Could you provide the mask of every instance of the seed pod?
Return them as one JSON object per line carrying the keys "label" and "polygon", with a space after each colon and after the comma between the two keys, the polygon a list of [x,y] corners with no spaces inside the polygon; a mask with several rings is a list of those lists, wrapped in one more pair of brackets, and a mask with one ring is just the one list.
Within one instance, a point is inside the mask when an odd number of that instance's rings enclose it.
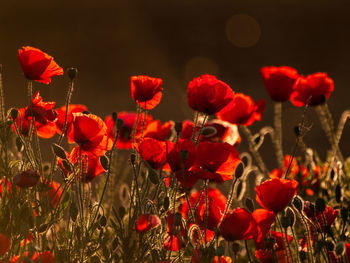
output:
{"label": "seed pod", "polygon": [[339,203],[341,202],[342,193],[341,190],[341,186],[338,184],[337,183],[335,190],[336,202]]}
{"label": "seed pod", "polygon": [[296,218],[295,215],[294,211],[289,207],[286,210],[286,215],[289,219],[290,223],[290,226],[293,227],[295,223]]}
{"label": "seed pod", "polygon": [[340,211],[342,220],[345,222],[343,223],[347,222],[348,216],[348,209],[344,207],[342,207]]}
{"label": "seed pod", "polygon": [[235,173],[235,178],[238,179],[243,175],[244,171],[244,166],[242,162],[240,162],[236,168]]}
{"label": "seed pod", "polygon": [[159,176],[155,170],[151,168],[149,168],[148,171],[148,176],[151,182],[156,185],[159,183]]}
{"label": "seed pod", "polygon": [[71,67],[67,69],[67,71],[68,77],[72,80],[73,80],[77,77],[78,73],[78,72],[77,68],[73,67]]}
{"label": "seed pod", "polygon": [[117,118],[118,116],[116,112],[113,112],[112,115],[112,119],[115,124],[117,122]]}
{"label": "seed pod", "polygon": [[64,167],[68,172],[72,172],[72,167],[69,161],[65,159],[61,161],[63,162],[62,163]]}
{"label": "seed pod", "polygon": [[16,120],[18,116],[18,110],[14,108],[12,108],[10,112],[11,118],[14,120]]}
{"label": "seed pod", "polygon": [[71,220],[74,222],[76,221],[78,214],[78,209],[74,201],[73,203],[72,201],[69,212]]}
{"label": "seed pod", "polygon": [[345,246],[344,242],[339,242],[336,244],[335,251],[335,252],[337,256],[341,256],[344,255],[345,250]]}
{"label": "seed pod", "polygon": [[315,203],[317,211],[324,212],[326,208],[326,204],[324,199],[320,198],[318,198]]}
{"label": "seed pod", "polygon": [[54,143],[53,142],[52,147],[53,151],[56,156],[62,159],[67,159],[67,156],[65,151],[61,146]]}
{"label": "seed pod", "polygon": [[299,196],[295,196],[292,202],[295,208],[300,212],[302,212],[302,211],[304,207],[304,203],[302,199]]}
{"label": "seed pod", "polygon": [[108,169],[109,164],[109,160],[107,156],[106,155],[102,155],[102,157],[101,155],[99,159],[101,164],[101,165],[106,172]]}
{"label": "seed pod", "polygon": [[117,119],[117,125],[116,123],[117,130],[120,130],[122,127],[124,123],[125,122],[121,119]]}
{"label": "seed pod", "polygon": [[286,229],[291,226],[291,223],[288,217],[286,216],[282,216],[281,219],[281,224],[284,229]]}
{"label": "seed pod", "polygon": [[163,206],[165,211],[167,211],[169,208],[170,204],[170,200],[168,196],[167,195],[164,199]]}
{"label": "seed pod", "polygon": [[24,148],[24,146],[20,137],[17,137],[16,140],[16,147],[18,151],[18,152],[22,152]]}
{"label": "seed pod", "polygon": [[178,136],[179,136],[182,130],[183,126],[182,122],[177,122],[176,121],[175,126],[174,128]]}
{"label": "seed pod", "polygon": [[206,126],[208,127],[205,127],[202,129],[201,136],[206,137],[210,137],[216,134],[217,132],[216,128],[210,126]]}

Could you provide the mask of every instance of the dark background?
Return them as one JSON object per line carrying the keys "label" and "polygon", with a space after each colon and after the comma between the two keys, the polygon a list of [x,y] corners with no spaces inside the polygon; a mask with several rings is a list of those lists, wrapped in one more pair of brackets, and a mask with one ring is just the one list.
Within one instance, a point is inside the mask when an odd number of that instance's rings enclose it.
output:
{"label": "dark background", "polygon": [[[317,72],[327,72],[335,81],[335,90],[328,102],[337,123],[342,111],[349,108],[350,38],[350,5],[345,1],[307,0],[282,0],[278,1],[256,0],[111,0],[89,1],[4,1],[0,2],[0,62],[3,66],[4,82],[7,109],[11,106],[22,107],[26,104],[26,81],[17,60],[17,49],[25,45],[30,45],[41,49],[54,57],[57,63],[64,68],[74,66],[79,69],[79,75],[72,102],[87,105],[90,111],[103,117],[113,111],[134,110],[136,106],[130,97],[129,80],[132,75],[144,74],[164,79],[163,101],[152,112],[153,116],[164,121],[171,119],[178,121],[193,117],[186,101],[186,90],[188,81],[202,73],[211,73],[229,84],[234,90],[248,94],[255,100],[266,99],[267,107],[263,116],[263,122],[254,124],[252,128],[255,132],[263,125],[272,125],[273,104],[263,86],[259,70],[264,65],[288,65],[296,68],[302,75]],[[54,78],[49,87],[35,82],[34,90],[40,90],[45,100],[55,100],[58,106],[63,105],[68,83],[66,76]],[[283,105],[284,112],[285,152],[290,152],[295,140],[292,129],[300,120],[302,110],[294,108],[289,102]],[[307,115],[309,123],[313,124],[312,131],[304,138],[308,144],[318,149],[323,157],[328,144],[314,112],[310,110]],[[345,156],[350,155],[349,128],[347,124],[341,146]],[[262,148],[270,168],[274,168],[274,162],[271,154],[272,146],[269,142]],[[244,143],[239,150],[245,150]]]}

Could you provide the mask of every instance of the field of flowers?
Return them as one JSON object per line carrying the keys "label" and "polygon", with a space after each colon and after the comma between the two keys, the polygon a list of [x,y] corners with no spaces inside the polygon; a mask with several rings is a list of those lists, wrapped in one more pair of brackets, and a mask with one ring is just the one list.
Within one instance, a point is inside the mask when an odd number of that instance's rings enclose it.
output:
{"label": "field of flowers", "polygon": [[[102,118],[88,111],[88,106],[70,103],[78,70],[74,68],[62,69],[51,56],[36,48],[27,46],[18,50],[18,59],[28,84],[27,91],[28,105],[20,109],[5,107],[6,88],[2,84],[0,72],[0,262],[124,262],[222,262],[287,262],[336,262],[343,263],[350,262],[349,217],[350,158],[342,155],[339,145],[350,110],[344,111],[336,124],[326,103],[334,89],[333,80],[325,73],[316,73],[304,76],[291,67],[268,66],[261,69],[262,83],[274,104],[273,127],[266,126],[254,135],[250,128],[257,121],[261,121],[265,105],[265,100],[254,102],[249,95],[234,92],[228,84],[211,75],[203,75],[193,79],[187,86],[187,103],[194,113],[193,120],[159,122],[150,112],[162,101],[163,79],[146,76],[132,76],[130,80],[130,92],[136,108],[135,112],[120,111]],[[314,132],[304,119],[307,111],[316,111],[329,142],[320,146],[329,148],[325,161],[318,156],[317,149],[310,149],[303,140],[304,134]],[[299,124],[295,128],[295,144],[291,153],[283,149],[282,103],[288,102],[303,109]],[[41,97],[35,86],[36,81],[49,85],[52,77],[66,74],[69,82],[65,105],[59,107]],[[271,156],[263,156],[258,152],[266,137],[271,137]],[[244,139],[249,146],[249,152],[237,152],[235,147]],[[263,160],[276,159],[276,169],[269,171]],[[43,155],[43,147],[51,148],[52,156]],[[223,194],[220,185],[228,185],[229,193]],[[42,141],[52,138],[56,141],[51,144]]]}

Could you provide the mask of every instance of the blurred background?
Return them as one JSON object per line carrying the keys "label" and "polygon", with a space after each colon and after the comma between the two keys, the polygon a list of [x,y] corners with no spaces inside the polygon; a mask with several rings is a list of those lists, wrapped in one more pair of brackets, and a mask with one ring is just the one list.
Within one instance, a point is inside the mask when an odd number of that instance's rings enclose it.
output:
{"label": "blurred background", "polygon": [[[0,2],[0,62],[3,66],[6,107],[24,107],[26,103],[26,82],[17,59],[17,49],[25,45],[30,45],[41,49],[54,57],[57,63],[65,69],[73,65],[80,70],[72,102],[87,105],[90,111],[102,117],[114,111],[133,111],[136,107],[130,96],[130,76],[142,74],[163,78],[164,88],[162,101],[151,113],[154,117],[165,121],[169,119],[177,121],[193,118],[193,113],[187,105],[186,94],[187,83],[193,78],[205,73],[213,74],[230,85],[234,91],[241,92],[252,96],[254,100],[264,99],[268,102],[262,122],[252,125],[253,132],[265,125],[272,125],[273,104],[263,86],[259,70],[264,65],[286,65],[295,67],[302,75],[326,71],[335,83],[335,90],[328,103],[337,123],[341,113],[350,106],[349,98],[350,48],[350,5],[345,1],[311,0],[283,0],[275,1],[263,0],[151,0],[47,1],[39,0],[25,1],[13,0]],[[286,153],[291,153],[295,140],[293,129],[301,119],[302,109],[296,109],[288,102],[283,105],[284,119],[284,144]],[[34,89],[40,91],[45,101],[55,100],[58,106],[63,105],[69,79],[65,76],[54,78],[50,86],[35,83]],[[329,144],[312,109],[307,112],[308,123],[313,125],[310,133],[306,135],[305,141],[320,151],[321,156],[325,156]],[[349,123],[344,131],[341,147],[345,156],[350,156]],[[262,150],[271,170],[276,163],[271,155],[272,144],[268,141]],[[246,150],[243,142],[238,151]]]}

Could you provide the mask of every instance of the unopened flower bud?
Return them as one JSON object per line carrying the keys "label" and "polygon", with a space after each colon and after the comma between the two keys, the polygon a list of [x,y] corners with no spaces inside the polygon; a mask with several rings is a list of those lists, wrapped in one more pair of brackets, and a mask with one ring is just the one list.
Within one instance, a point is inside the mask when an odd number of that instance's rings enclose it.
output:
{"label": "unopened flower bud", "polygon": [[122,128],[122,127],[124,123],[125,122],[121,119],[117,119],[116,126],[118,131],[119,130]]}
{"label": "unopened flower bud", "polygon": [[295,196],[292,202],[295,208],[300,212],[302,212],[304,205],[303,201],[299,196]]}
{"label": "unopened flower bud", "polygon": [[72,80],[73,80],[77,77],[78,73],[78,72],[77,68],[71,67],[67,69],[67,73],[69,78]]}
{"label": "unopened flower bud", "polygon": [[136,160],[136,156],[133,152],[131,155],[130,153],[130,161],[132,165],[134,165]]}
{"label": "unopened flower bud", "polygon": [[238,179],[243,175],[244,171],[244,167],[243,162],[240,162],[236,168],[235,173],[235,178]]}
{"label": "unopened flower bud", "polygon": [[344,207],[342,208],[341,208],[340,212],[342,220],[345,222],[343,223],[347,222],[348,216],[349,212],[348,214],[348,209]]}
{"label": "unopened flower bud", "polygon": [[181,213],[178,212],[174,214],[174,224],[175,226],[179,226],[180,225],[182,221],[182,217]]}
{"label": "unopened flower bud", "polygon": [[335,190],[335,192],[336,202],[339,203],[341,202],[342,193],[341,190],[341,186],[338,184],[337,183]]}
{"label": "unopened flower bud", "polygon": [[289,207],[286,209],[286,218],[287,216],[290,222],[290,226],[293,227],[295,223],[295,219],[296,220],[294,211]]}
{"label": "unopened flower bud", "polygon": [[117,118],[118,116],[116,112],[113,112],[112,115],[112,119],[115,124],[117,120]]}
{"label": "unopened flower bud", "polygon": [[286,216],[282,216],[281,219],[281,224],[284,229],[286,229],[291,226],[291,223],[288,217]]}
{"label": "unopened flower bud", "polygon": [[170,204],[170,200],[168,196],[167,196],[164,198],[163,207],[165,210],[166,212],[169,208]]}
{"label": "unopened flower bud", "polygon": [[300,127],[299,126],[295,126],[294,128],[294,132],[297,137],[301,136],[300,135]]}
{"label": "unopened flower bud", "polygon": [[335,249],[335,245],[332,241],[328,240],[326,240],[325,245],[328,251],[333,251]]}
{"label": "unopened flower bud", "polygon": [[318,198],[315,203],[317,211],[324,212],[326,208],[326,204],[324,199],[320,198]]}
{"label": "unopened flower bud", "polygon": [[216,134],[217,132],[216,128],[214,127],[209,126],[205,127],[202,129],[201,136],[208,137],[210,137]]}
{"label": "unopened flower bud", "polygon": [[255,208],[254,205],[253,201],[249,198],[246,198],[245,201],[245,205],[250,212],[253,212]]}
{"label": "unopened flower bud", "polygon": [[108,170],[109,162],[109,160],[107,156],[106,155],[102,155],[102,157],[101,155],[99,159],[102,167],[106,172]]}
{"label": "unopened flower bud", "polygon": [[53,151],[56,156],[62,159],[67,159],[67,156],[65,151],[61,146],[54,143],[53,142],[52,147]]}
{"label": "unopened flower bud", "polygon": [[18,151],[18,152],[22,152],[24,148],[24,146],[20,137],[17,137],[16,140],[16,147]]}
{"label": "unopened flower bud", "polygon": [[18,116],[18,110],[14,108],[12,108],[10,112],[11,118],[14,120],[16,120]]}
{"label": "unopened flower bud", "polygon": [[149,168],[148,172],[148,176],[151,182],[156,185],[159,183],[159,176],[155,170],[151,168]]}
{"label": "unopened flower bud", "polygon": [[182,122],[177,122],[176,121],[175,126],[174,128],[178,136],[181,132],[183,127],[183,126]]}

